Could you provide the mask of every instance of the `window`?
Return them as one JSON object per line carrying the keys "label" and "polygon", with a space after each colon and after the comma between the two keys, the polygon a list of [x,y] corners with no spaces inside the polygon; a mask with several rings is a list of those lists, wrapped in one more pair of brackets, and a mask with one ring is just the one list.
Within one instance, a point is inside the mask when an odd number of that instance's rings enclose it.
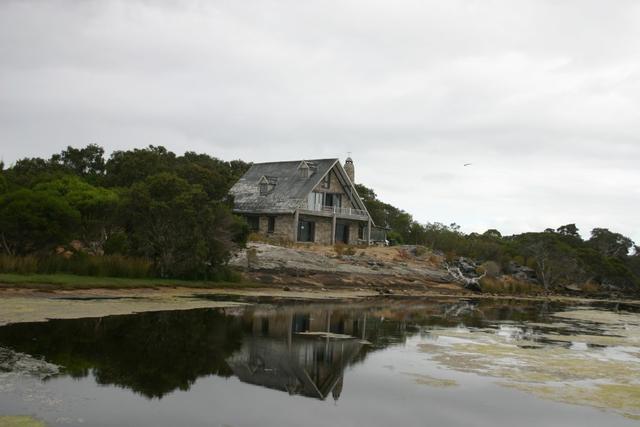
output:
{"label": "window", "polygon": [[269,190],[269,186],[267,182],[261,182],[259,186],[260,191],[260,195],[264,195],[268,194]]}
{"label": "window", "polygon": [[359,224],[358,229],[358,239],[363,240],[364,240],[365,231],[365,225],[363,224]]}
{"label": "window", "polygon": [[270,193],[275,189],[277,182],[277,177],[264,176],[258,181],[260,195],[264,196]]}
{"label": "window", "polygon": [[275,231],[275,217],[268,217],[268,223],[267,232],[270,233],[274,233]]}
{"label": "window", "polygon": [[308,164],[308,163],[303,161],[298,167],[298,173],[300,178],[304,178],[305,179],[310,177],[310,168]]}
{"label": "window", "polygon": [[247,216],[246,218],[249,228],[250,231],[255,232],[259,231],[259,217],[257,216]]}
{"label": "window", "polygon": [[322,188],[329,189],[331,184],[331,174],[330,172],[323,178],[322,183]]}
{"label": "window", "polygon": [[341,207],[341,194],[326,193],[325,196],[325,206],[330,206]]}
{"label": "window", "polygon": [[318,211],[322,210],[323,202],[323,193],[315,192],[311,192],[308,197],[307,208],[310,210],[314,210]]}

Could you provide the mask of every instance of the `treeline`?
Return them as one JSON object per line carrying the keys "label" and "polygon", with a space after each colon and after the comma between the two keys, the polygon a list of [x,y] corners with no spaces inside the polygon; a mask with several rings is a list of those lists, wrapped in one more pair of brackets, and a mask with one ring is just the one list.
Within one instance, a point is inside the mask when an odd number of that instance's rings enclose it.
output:
{"label": "treeline", "polygon": [[26,157],[7,168],[0,164],[0,261],[0,270],[51,273],[63,271],[90,274],[210,279],[225,278],[228,272],[225,266],[232,249],[246,238],[246,224],[231,213],[232,204],[227,191],[249,166],[241,161],[225,162],[207,155],[188,152],[179,156],[160,146],[114,152],[106,159],[103,147],[93,144],[79,149],[70,147],[48,159]]}
{"label": "treeline", "polygon": [[534,269],[541,284],[549,291],[566,285],[592,283],[605,289],[612,288],[640,291],[640,249],[630,238],[605,228],[594,228],[588,240],[582,238],[575,224],[570,224],[554,229],[503,237],[498,230],[488,230],[481,234],[476,233],[464,234],[456,224],[446,225],[439,223],[420,224],[409,214],[378,199],[374,191],[359,184],[357,188],[376,224],[390,227],[389,238],[399,243],[422,245],[441,252],[450,260],[460,256],[471,258],[481,262],[492,261],[499,273],[512,272],[514,265],[526,266]]}

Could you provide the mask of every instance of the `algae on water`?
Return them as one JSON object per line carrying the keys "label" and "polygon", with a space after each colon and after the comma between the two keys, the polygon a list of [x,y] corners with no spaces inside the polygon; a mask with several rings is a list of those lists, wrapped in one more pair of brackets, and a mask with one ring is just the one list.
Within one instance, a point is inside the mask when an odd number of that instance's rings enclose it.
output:
{"label": "algae on water", "polygon": [[[431,338],[427,343],[419,344],[420,350],[428,354],[431,359],[451,369],[499,378],[499,384],[534,394],[540,397],[566,403],[586,405],[608,410],[633,418],[640,417],[640,314],[607,312],[595,310],[573,310],[556,313],[552,316],[571,323],[572,334],[565,328],[552,333],[546,328],[544,332],[509,326],[497,330],[435,329],[431,331]],[[587,329],[590,333],[579,333]]]}
{"label": "algae on water", "polygon": [[44,423],[34,418],[27,416],[0,416],[0,427],[45,427]]}

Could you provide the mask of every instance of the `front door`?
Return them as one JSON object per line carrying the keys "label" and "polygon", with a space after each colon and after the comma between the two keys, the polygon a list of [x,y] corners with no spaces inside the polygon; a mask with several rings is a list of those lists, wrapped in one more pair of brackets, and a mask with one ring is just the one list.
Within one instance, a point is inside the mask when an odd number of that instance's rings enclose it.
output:
{"label": "front door", "polygon": [[311,221],[299,220],[298,229],[298,242],[314,242],[315,238],[315,223]]}
{"label": "front door", "polygon": [[344,223],[337,223],[336,226],[336,232],[335,241],[338,243],[343,243],[348,244],[349,242],[349,225]]}

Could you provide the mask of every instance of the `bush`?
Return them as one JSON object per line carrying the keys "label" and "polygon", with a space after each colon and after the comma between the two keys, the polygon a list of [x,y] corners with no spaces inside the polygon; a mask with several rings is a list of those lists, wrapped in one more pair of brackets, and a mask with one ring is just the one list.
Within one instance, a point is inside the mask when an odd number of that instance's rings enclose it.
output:
{"label": "bush", "polygon": [[500,266],[497,262],[493,261],[488,261],[484,263],[483,263],[480,268],[485,272],[486,272],[486,276],[489,277],[494,278],[500,275],[501,271],[501,267]]}
{"label": "bush", "polygon": [[343,243],[336,243],[334,246],[334,250],[339,257],[344,255],[351,256],[352,256],[356,254],[356,249],[355,247],[351,245],[347,245]]}
{"label": "bush", "polygon": [[500,279],[486,276],[480,280],[480,285],[483,293],[487,293],[505,295],[537,295],[542,293],[542,288],[536,284],[510,279]]}
{"label": "bush", "polygon": [[415,255],[418,257],[420,257],[425,255],[430,251],[424,246],[417,245],[415,249]]}

